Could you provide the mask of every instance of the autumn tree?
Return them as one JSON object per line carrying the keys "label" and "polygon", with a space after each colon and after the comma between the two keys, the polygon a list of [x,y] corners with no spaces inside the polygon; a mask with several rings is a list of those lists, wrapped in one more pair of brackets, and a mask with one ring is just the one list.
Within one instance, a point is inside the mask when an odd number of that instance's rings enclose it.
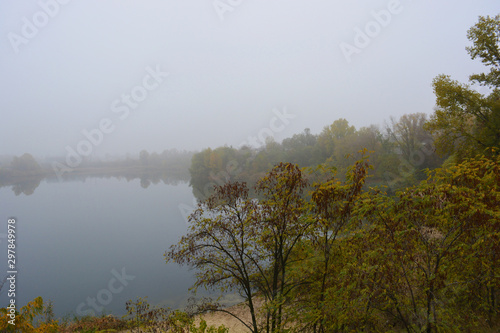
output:
{"label": "autumn tree", "polygon": [[361,195],[370,166],[366,158],[356,162],[348,171],[344,183],[335,177],[335,171],[329,170],[330,176],[326,181],[315,184],[311,194],[312,206],[311,211],[314,221],[314,231],[309,235],[312,247],[317,251],[313,256],[312,265],[308,274],[311,274],[311,284],[303,290],[306,294],[298,294],[306,302],[299,312],[304,314],[311,322],[313,332],[325,332],[330,330],[327,321],[340,315],[325,304],[331,294],[328,290],[336,289],[341,259],[335,257],[341,256],[337,247],[338,240],[357,227],[353,224],[352,211]]}
{"label": "autumn tree", "polygon": [[196,280],[194,287],[205,287],[222,291],[235,290],[246,300],[251,314],[251,323],[247,323],[231,313],[253,332],[258,332],[256,310],[254,305],[256,288],[253,282],[255,273],[257,274],[264,257],[261,253],[255,240],[261,232],[261,225],[254,223],[253,213],[257,208],[256,203],[248,198],[248,189],[245,184],[229,183],[222,186],[217,187],[214,194],[199,204],[197,209],[189,216],[190,230],[187,235],[183,236],[178,244],[172,245],[169,251],[165,253],[166,260],[196,268]]}
{"label": "autumn tree", "polygon": [[349,283],[357,285],[357,290],[364,290],[365,306],[376,310],[380,314],[409,332],[436,332],[456,328],[476,330],[487,321],[492,325],[499,319],[498,290],[500,284],[498,268],[500,213],[497,203],[500,198],[500,159],[481,157],[464,162],[450,169],[439,169],[419,185],[401,192],[394,198],[382,196],[365,201],[358,212],[366,212],[365,218],[370,221],[368,229],[364,230],[361,238],[352,238],[351,247],[356,261],[351,264],[345,274],[354,278]]}
{"label": "autumn tree", "polygon": [[[165,254],[166,260],[196,268],[196,281],[194,287],[205,287],[218,290],[222,292],[233,290],[238,292],[245,300],[251,315],[251,323],[238,318],[251,332],[279,332],[286,326],[286,317],[283,310],[291,292],[298,284],[287,276],[293,251],[307,232],[311,224],[303,214],[306,208],[305,202],[301,195],[306,183],[299,168],[291,164],[281,163],[273,168],[268,174],[259,181],[256,188],[261,200],[249,198],[247,184],[230,182],[215,188],[215,193],[199,204],[196,210],[189,216],[190,231]],[[265,300],[263,321],[258,320],[255,298],[258,293]],[[215,306],[209,306],[204,309],[230,312]]]}
{"label": "autumn tree", "polygon": [[390,118],[390,123],[385,125],[386,134],[381,142],[381,148],[377,176],[382,177],[389,188],[390,194],[394,194],[397,191],[416,184],[421,180],[426,179],[425,169],[429,168],[433,169],[442,165],[444,158],[436,155],[431,133],[425,129],[427,115],[423,113],[403,114],[399,119]]}
{"label": "autumn tree", "polygon": [[259,206],[258,219],[263,225],[260,241],[262,250],[266,255],[269,266],[265,273],[261,275],[262,279],[258,286],[267,300],[266,327],[266,332],[279,332],[285,328],[287,319],[284,312],[285,305],[290,302],[291,293],[294,289],[303,284],[301,280],[294,279],[290,276],[289,271],[295,249],[300,245],[301,241],[308,233],[312,225],[312,220],[306,215],[307,209],[307,203],[302,195],[303,189],[307,186],[307,182],[298,166],[288,163],[281,163],[276,166],[264,177],[257,184],[257,193],[261,194],[263,198]]}
{"label": "autumn tree", "polygon": [[59,331],[58,321],[53,319],[52,302],[44,303],[42,297],[37,297],[18,310],[14,309],[13,313],[10,308],[0,308],[0,332],[15,332],[38,333],[54,333]]}
{"label": "autumn tree", "polygon": [[335,151],[337,146],[340,141],[356,132],[355,126],[350,126],[347,120],[343,118],[336,120],[330,125],[325,127],[318,137],[318,143],[322,150],[325,159],[334,156]]}
{"label": "autumn tree", "polygon": [[432,132],[435,138],[435,145],[439,152],[443,154],[447,153],[454,154],[460,161],[465,157],[472,157],[479,153],[483,154],[486,148],[495,147],[500,148],[500,27],[500,14],[495,17],[480,17],[478,23],[469,30],[467,37],[474,44],[466,49],[472,59],[480,59],[483,64],[489,68],[489,73],[472,74],[469,79],[470,84],[475,84],[489,88],[489,93],[483,94],[474,89],[471,85],[461,83],[446,75],[440,75],[434,79],[433,86],[437,104],[435,112],[428,123],[426,128]]}

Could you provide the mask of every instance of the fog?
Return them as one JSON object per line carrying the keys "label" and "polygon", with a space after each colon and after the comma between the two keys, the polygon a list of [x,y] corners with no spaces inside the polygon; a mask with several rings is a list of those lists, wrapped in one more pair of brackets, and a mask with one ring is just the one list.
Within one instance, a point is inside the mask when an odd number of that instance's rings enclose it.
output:
{"label": "fog", "polygon": [[[467,30],[476,23],[479,15],[497,15],[500,11],[499,1],[411,1],[407,0],[361,1],[236,0],[174,1],[72,1],[41,0],[37,1],[0,1],[0,88],[1,92],[0,155],[30,153],[36,156],[64,156],[69,149],[80,149],[89,155],[136,153],[143,149],[158,151],[171,148],[194,150],[225,145],[237,147],[244,143],[259,145],[265,135],[273,135],[277,141],[308,128],[315,134],[338,118],[344,118],[357,127],[381,124],[390,117],[417,112],[432,114],[435,100],[431,85],[432,79],[443,72],[465,82],[470,74],[484,71],[480,62],[471,60],[464,48],[470,44],[466,37]],[[87,139],[91,146],[79,144]]]}

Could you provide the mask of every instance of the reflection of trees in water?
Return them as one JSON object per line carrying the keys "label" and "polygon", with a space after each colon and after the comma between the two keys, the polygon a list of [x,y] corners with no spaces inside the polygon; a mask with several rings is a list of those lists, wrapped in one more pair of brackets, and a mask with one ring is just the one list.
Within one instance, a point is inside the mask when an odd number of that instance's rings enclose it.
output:
{"label": "reflection of trees in water", "polygon": [[131,159],[102,162],[84,162],[77,168],[65,168],[61,174],[57,175],[54,171],[52,165],[46,163],[42,168],[30,154],[24,154],[19,157],[14,157],[10,163],[0,163],[0,187],[10,186],[16,195],[24,194],[30,196],[44,179],[49,182],[69,181],[84,181],[88,178],[110,178],[125,179],[129,181],[138,179],[142,188],[147,188],[152,184],[158,184],[162,182],[167,185],[176,185],[190,181],[189,170],[193,153],[171,149],[160,154],[141,151],[139,159]]}
{"label": "reflection of trees in water", "polygon": [[[156,170],[152,171],[142,170],[118,170],[114,171],[93,170],[93,172],[76,170],[63,176],[63,181],[80,181],[84,182],[88,178],[110,178],[125,179],[128,181],[139,179],[141,188],[147,189],[151,184],[157,185],[162,182],[167,185],[176,185],[189,182],[189,174],[180,172],[170,172],[167,170]],[[39,186],[41,181],[45,179],[49,182],[59,182],[58,178],[54,175],[44,175],[32,176],[34,175],[24,176],[19,174],[14,177],[7,178],[0,181],[0,187],[11,186],[16,196],[21,194],[30,195],[34,193],[35,189]]]}
{"label": "reflection of trees in water", "polygon": [[3,166],[0,170],[0,187],[11,186],[16,196],[20,195],[22,193],[26,195],[31,195],[39,185],[41,181],[45,178],[46,174],[33,157],[32,155],[26,153],[19,157],[14,157],[9,165]]}
{"label": "reflection of trees in water", "polygon": [[20,181],[12,185],[12,190],[15,194],[17,196],[21,194],[22,193],[26,195],[30,195],[34,193],[35,189],[41,184],[39,183],[43,180],[43,176],[39,178],[30,178],[23,180]]}
{"label": "reflection of trees in water", "polygon": [[154,171],[123,172],[122,173],[113,175],[112,177],[119,179],[125,178],[128,182],[136,179],[140,179],[140,186],[143,188],[148,188],[152,184],[156,185],[162,182],[167,185],[177,185],[181,183],[185,183],[189,181],[189,176],[186,172],[185,174],[179,173],[171,173],[167,171],[160,170]]}
{"label": "reflection of trees in water", "polygon": [[150,186],[151,182],[147,179],[146,178],[142,178],[141,177],[140,182],[142,188],[146,188]]}

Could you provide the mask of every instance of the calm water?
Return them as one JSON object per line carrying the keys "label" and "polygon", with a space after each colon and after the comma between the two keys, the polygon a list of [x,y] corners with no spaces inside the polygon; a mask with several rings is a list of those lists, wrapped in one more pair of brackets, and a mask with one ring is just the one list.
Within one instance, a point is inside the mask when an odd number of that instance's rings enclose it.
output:
{"label": "calm water", "polygon": [[[6,223],[10,216],[17,218],[17,304],[23,305],[38,296],[53,301],[56,316],[62,316],[69,313],[82,314],[91,310],[110,312],[119,315],[125,313],[125,301],[147,296],[151,304],[164,304],[172,307],[181,306],[185,300],[188,288],[193,282],[192,272],[173,264],[165,264],[163,253],[186,232],[187,226],[179,208],[185,210],[193,206],[193,196],[187,184],[174,185],[156,184],[143,189],[137,179],[129,182],[125,180],[93,178],[82,181],[48,183],[43,181],[33,194],[16,196],[10,188],[0,188],[0,274],[5,277],[7,260]],[[0,295],[0,307],[5,307],[8,301],[6,284]]]}

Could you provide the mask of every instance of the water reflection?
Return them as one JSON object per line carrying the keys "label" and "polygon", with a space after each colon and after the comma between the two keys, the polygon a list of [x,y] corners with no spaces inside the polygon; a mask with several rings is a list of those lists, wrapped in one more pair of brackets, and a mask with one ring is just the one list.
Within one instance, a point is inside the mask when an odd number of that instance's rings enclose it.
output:
{"label": "water reflection", "polygon": [[[19,181],[12,185],[12,190],[15,194],[17,196],[21,194],[21,193],[27,195],[32,195],[37,187],[39,186],[41,182],[44,178],[42,177],[38,177],[36,178],[32,178],[20,179]],[[9,185],[3,185],[6,186],[11,186]]]}
{"label": "water reflection", "polygon": [[[190,181],[188,172],[182,173],[173,173],[166,171],[148,172],[140,171],[135,171],[95,172],[88,172],[77,171],[67,174],[62,177],[62,181],[79,181],[84,182],[89,178],[104,178],[106,179],[115,178],[119,180],[124,179],[128,182],[138,179],[140,180],[140,186],[145,189],[152,184],[158,184],[162,182],[166,185],[176,185]],[[16,196],[23,194],[28,196],[33,194],[43,180],[45,180],[49,183],[57,182],[61,181],[54,175],[41,174],[37,175],[21,174],[15,177],[3,178],[0,177],[0,187],[10,187]]]}
{"label": "water reflection", "polygon": [[[15,299],[22,307],[39,295],[53,302],[56,316],[61,317],[67,314],[78,314],[92,310],[121,315],[125,314],[125,301],[147,296],[151,304],[166,302],[173,307],[181,306],[193,281],[192,272],[175,264],[165,264],[163,253],[186,232],[187,226],[179,208],[194,199],[188,183],[172,177],[128,175],[92,177],[88,175],[73,175],[60,183],[57,178],[47,178],[40,187],[40,177],[6,185],[19,195],[14,196],[8,187],[0,188],[0,209],[4,214],[2,219],[12,216],[17,217],[19,237],[16,246],[19,261],[18,292]],[[118,275],[127,282],[126,286],[114,282],[109,290],[110,281]],[[0,294],[0,307],[5,307],[8,300],[5,292]],[[0,249],[2,253],[7,253],[7,242],[0,237]],[[6,256],[1,256],[0,267],[7,267]],[[88,298],[96,299],[96,308],[88,305]],[[106,290],[112,291],[112,299],[105,298],[110,295]],[[140,188],[150,184],[147,190]],[[161,185],[162,181],[171,184]]]}

